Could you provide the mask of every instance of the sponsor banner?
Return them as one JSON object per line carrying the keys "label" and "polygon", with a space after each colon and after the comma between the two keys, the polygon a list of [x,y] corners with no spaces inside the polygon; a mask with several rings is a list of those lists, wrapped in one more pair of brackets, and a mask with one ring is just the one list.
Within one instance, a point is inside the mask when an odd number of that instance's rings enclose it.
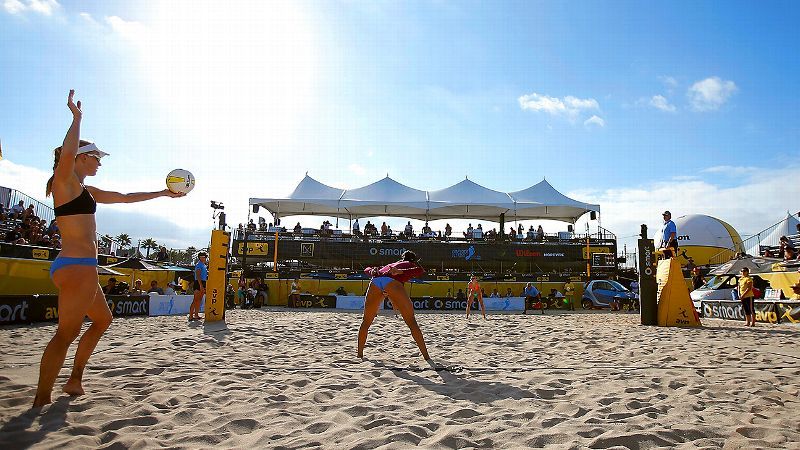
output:
{"label": "sponsor banner", "polygon": [[[707,318],[712,318],[741,321],[745,320],[743,309],[740,301],[703,301],[702,306],[703,316]],[[790,319],[791,313],[787,316],[783,317],[787,309],[782,308],[782,303],[755,301],[754,305],[756,321],[764,323],[780,323],[784,322],[793,323]],[[800,319],[800,305],[795,305],[797,312],[795,320]]]}
{"label": "sponsor banner", "polygon": [[129,316],[147,316],[149,313],[149,295],[128,296],[124,295],[115,295],[113,296],[107,296],[106,299],[112,314],[114,317]]}
{"label": "sponsor banner", "polygon": [[301,294],[297,300],[290,296],[288,302],[288,307],[293,308],[336,308],[337,304],[337,297],[334,295],[321,295]]}
{"label": "sponsor banner", "polygon": [[351,310],[363,310],[365,303],[365,296],[336,296],[335,307],[336,309]]}
{"label": "sponsor banner", "polygon": [[[189,313],[189,308],[193,299],[193,295],[166,295],[150,294],[149,307],[149,316],[155,316],[178,315],[185,315]],[[204,297],[200,305],[200,309],[204,311]]]}
{"label": "sponsor banner", "polygon": [[221,230],[213,230],[208,255],[208,278],[206,284],[206,296],[208,300],[203,309],[205,313],[205,322],[211,322],[220,321],[224,319],[224,298],[226,290],[227,267],[230,242],[230,234]]}
{"label": "sponsor banner", "polygon": [[[58,318],[58,297],[54,295],[31,295],[29,296],[0,296],[0,325],[23,324],[38,322],[56,322]],[[129,316],[147,316],[149,311],[149,296],[145,295],[137,296],[123,296],[108,296],[106,300],[114,317]]]}
{"label": "sponsor banner", "polygon": [[[581,272],[586,268],[585,243],[573,242],[516,243],[504,242],[445,243],[432,244],[427,241],[389,242],[381,243],[356,241],[322,240],[313,243],[291,239],[278,240],[278,255],[283,260],[302,260],[327,267],[350,267],[353,261],[360,261],[366,266],[378,266],[397,261],[404,251],[413,250],[430,267],[447,267],[473,270],[478,262],[484,271],[493,271],[513,266],[517,262],[517,270],[527,272],[551,270]],[[248,252],[248,260],[252,257],[254,261],[272,259],[274,248],[270,246]],[[273,242],[271,235],[252,235],[247,242],[247,246],[256,246]],[[616,245],[590,247],[591,253],[605,253],[616,254]],[[243,241],[237,239],[233,246],[233,256],[242,258]]]}
{"label": "sponsor banner", "polygon": [[775,304],[776,314],[780,322],[785,323],[800,324],[800,303],[794,302],[778,302]]}
{"label": "sponsor banner", "polygon": [[[467,300],[458,300],[453,298],[439,297],[412,297],[412,302],[415,310],[446,311],[466,310]],[[518,297],[510,298],[484,298],[484,305],[487,311],[524,311],[525,307],[525,303],[524,298]],[[478,301],[472,300],[471,310],[480,312],[480,307]],[[390,300],[385,299],[383,305],[384,309],[393,309]]]}

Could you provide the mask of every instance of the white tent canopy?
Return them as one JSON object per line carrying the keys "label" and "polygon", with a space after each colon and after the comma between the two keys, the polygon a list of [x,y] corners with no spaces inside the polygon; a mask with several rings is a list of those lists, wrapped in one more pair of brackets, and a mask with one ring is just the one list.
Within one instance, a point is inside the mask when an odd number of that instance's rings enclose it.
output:
{"label": "white tent canopy", "polygon": [[779,245],[779,240],[781,236],[785,236],[797,234],[797,224],[799,223],[798,218],[788,213],[784,219],[773,226],[771,231],[767,230],[767,234],[756,239],[752,238],[748,238],[748,244],[747,253],[751,255],[759,255],[759,246],[762,245],[769,245],[767,246]]}
{"label": "white tent canopy", "polygon": [[466,218],[480,220],[498,221],[500,214],[505,213],[509,220],[547,219],[575,223],[579,217],[590,211],[600,212],[599,205],[584,203],[565,196],[544,181],[523,190],[510,193],[499,192],[485,187],[466,179],[450,187],[436,191],[424,191],[406,186],[388,177],[363,187],[350,190],[337,189],[319,182],[306,174],[288,198],[251,198],[249,203],[266,209],[278,217],[298,215],[319,215],[333,217],[352,218],[386,216],[402,217],[423,220],[433,220],[453,218]]}

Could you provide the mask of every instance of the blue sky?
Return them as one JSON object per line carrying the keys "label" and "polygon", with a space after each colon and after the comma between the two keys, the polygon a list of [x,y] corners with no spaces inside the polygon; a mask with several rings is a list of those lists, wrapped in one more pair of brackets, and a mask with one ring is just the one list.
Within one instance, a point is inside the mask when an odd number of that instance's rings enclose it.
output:
{"label": "blue sky", "polygon": [[[100,232],[154,238],[171,246],[204,245],[211,223],[210,199],[225,202],[230,223],[245,221],[248,197],[286,196],[306,172],[323,183],[344,188],[362,187],[387,175],[416,189],[438,190],[468,178],[495,190],[522,190],[546,177],[553,186],[576,199],[601,205],[602,224],[631,244],[641,222],[657,228],[664,208],[676,215],[702,213],[728,220],[743,236],[759,231],[800,208],[797,174],[800,170],[800,58],[799,5],[795,2],[398,2],[366,1],[290,2],[95,2],[0,0],[0,134],[5,158],[0,163],[0,184],[43,198],[42,186],[52,168],[52,149],[61,143],[70,118],[65,102],[67,90],[74,88],[85,107],[82,134],[111,154],[92,183],[103,188],[130,191],[161,189],[166,172],[175,167],[187,168],[197,176],[197,188],[185,199],[159,199],[145,204],[102,206],[97,218]],[[564,224],[544,223],[548,233],[566,228]]]}

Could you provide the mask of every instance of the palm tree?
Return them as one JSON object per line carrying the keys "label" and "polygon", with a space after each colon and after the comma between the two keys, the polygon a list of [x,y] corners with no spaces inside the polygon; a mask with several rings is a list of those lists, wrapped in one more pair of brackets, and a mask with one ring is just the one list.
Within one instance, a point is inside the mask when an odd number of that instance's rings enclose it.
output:
{"label": "palm tree", "polygon": [[129,235],[124,233],[117,236],[116,239],[117,242],[122,249],[126,248],[130,246],[132,241]]}
{"label": "palm tree", "polygon": [[144,240],[143,240],[141,244],[142,247],[147,250],[146,254],[145,259],[149,259],[149,256],[150,250],[154,250],[159,248],[159,244],[153,239],[152,238],[148,238]]}

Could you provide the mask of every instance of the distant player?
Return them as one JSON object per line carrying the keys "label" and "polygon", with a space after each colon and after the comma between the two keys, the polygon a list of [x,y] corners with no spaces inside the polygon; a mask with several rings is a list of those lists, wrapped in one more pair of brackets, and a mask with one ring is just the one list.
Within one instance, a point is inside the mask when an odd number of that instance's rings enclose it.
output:
{"label": "distant player", "polygon": [[467,294],[466,317],[469,318],[471,306],[471,303],[476,300],[478,301],[484,319],[486,319],[485,308],[483,300],[483,293],[477,278],[477,276],[473,275],[467,287]]}

